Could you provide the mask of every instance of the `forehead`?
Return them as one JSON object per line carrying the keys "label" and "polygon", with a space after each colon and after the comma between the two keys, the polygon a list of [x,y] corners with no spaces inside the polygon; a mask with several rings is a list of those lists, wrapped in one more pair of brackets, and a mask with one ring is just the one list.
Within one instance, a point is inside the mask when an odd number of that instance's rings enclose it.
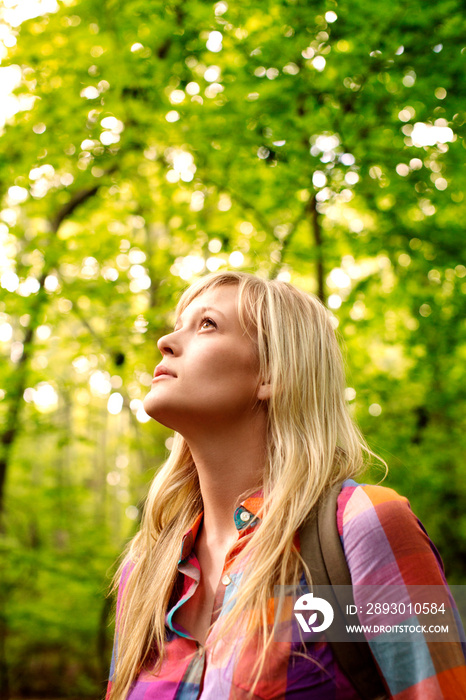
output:
{"label": "forehead", "polygon": [[193,298],[189,304],[185,306],[182,312],[178,314],[178,319],[183,320],[183,318],[200,311],[209,309],[213,310],[217,309],[227,316],[238,320],[238,286],[230,284],[209,288]]}

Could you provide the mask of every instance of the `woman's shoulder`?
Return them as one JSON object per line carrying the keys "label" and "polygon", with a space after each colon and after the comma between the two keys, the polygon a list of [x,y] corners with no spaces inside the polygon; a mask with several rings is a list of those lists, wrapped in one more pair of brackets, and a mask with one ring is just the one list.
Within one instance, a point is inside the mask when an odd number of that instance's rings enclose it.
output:
{"label": "woman's shoulder", "polygon": [[352,479],[344,480],[337,502],[337,516],[339,535],[343,536],[343,528],[353,522],[363,522],[367,524],[368,520],[384,516],[384,520],[390,521],[401,513],[413,514],[408,499],[393,489],[385,486],[358,483]]}
{"label": "woman's shoulder", "polygon": [[361,581],[365,579],[377,580],[383,570],[385,576],[404,579],[406,583],[419,583],[418,578],[428,574],[429,583],[444,583],[443,564],[439,554],[421,522],[412,510],[408,499],[391,488],[377,485],[361,484],[350,479],[343,483],[337,502],[337,522],[338,530],[352,576]]}
{"label": "woman's shoulder", "polygon": [[135,566],[135,562],[128,558],[126,558],[123,563],[120,569],[121,572],[119,578],[117,600],[116,606],[116,610],[117,618],[119,613],[123,596],[129,577],[133,570]]}

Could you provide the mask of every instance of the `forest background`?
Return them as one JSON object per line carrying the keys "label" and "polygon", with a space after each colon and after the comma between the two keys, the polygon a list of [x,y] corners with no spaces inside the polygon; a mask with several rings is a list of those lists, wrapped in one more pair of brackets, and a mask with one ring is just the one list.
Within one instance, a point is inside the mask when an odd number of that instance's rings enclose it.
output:
{"label": "forest background", "polygon": [[[345,353],[348,370],[347,400],[371,447],[390,464],[386,484],[406,495],[442,554],[450,583],[466,583],[465,374],[466,347],[465,174],[465,103],[466,16],[460,0],[318,1],[281,0],[209,3],[202,0],[3,0],[0,10],[1,67],[0,206],[0,505],[1,509],[0,670],[2,697],[101,697],[105,689],[112,636],[110,599],[105,598],[115,560],[137,527],[147,485],[171,448],[171,433],[148,418],[141,405],[160,357],[155,342],[173,324],[172,310],[181,290],[197,276],[219,269],[237,269],[286,280],[318,295],[331,310]],[[384,470],[372,467],[365,480],[378,482]]]}

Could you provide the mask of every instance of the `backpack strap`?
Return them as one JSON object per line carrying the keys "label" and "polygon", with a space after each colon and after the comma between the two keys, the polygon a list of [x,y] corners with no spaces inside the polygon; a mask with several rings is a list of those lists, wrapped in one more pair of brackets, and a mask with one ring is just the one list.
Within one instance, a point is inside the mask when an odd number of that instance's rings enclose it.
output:
{"label": "backpack strap", "polygon": [[[352,586],[350,574],[338,532],[336,513],[338,496],[341,490],[341,484],[337,484],[326,491],[313,511],[300,529],[300,553],[310,570],[313,586]],[[336,642],[328,642],[339,665],[360,695],[362,700],[384,700],[389,697],[377,669],[376,663],[366,639],[361,634],[360,641]],[[345,617],[344,605],[333,592],[331,603],[334,613],[333,629],[341,632],[340,638],[346,637],[346,624],[355,624]],[[344,603],[355,604],[351,593]]]}

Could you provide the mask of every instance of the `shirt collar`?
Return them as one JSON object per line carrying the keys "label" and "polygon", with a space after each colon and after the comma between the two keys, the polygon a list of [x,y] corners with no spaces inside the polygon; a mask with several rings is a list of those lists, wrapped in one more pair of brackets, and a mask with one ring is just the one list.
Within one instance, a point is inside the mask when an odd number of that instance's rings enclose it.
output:
{"label": "shirt collar", "polygon": [[[234,513],[234,521],[237,528],[240,533],[240,538],[246,532],[242,532],[251,527],[255,527],[259,524],[261,519],[256,515],[263,504],[263,489],[260,488],[243,501],[236,509]],[[196,518],[193,523],[183,536],[179,564],[188,558],[193,549],[203,518],[204,513],[202,511]]]}

